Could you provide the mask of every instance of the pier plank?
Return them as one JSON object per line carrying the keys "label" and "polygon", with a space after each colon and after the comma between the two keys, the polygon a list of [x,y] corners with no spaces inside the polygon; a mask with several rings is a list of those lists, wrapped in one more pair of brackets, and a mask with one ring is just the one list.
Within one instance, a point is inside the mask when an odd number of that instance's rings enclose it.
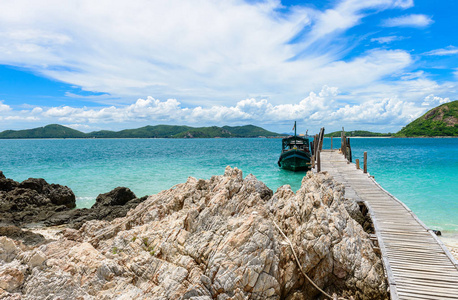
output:
{"label": "pier plank", "polygon": [[359,203],[364,203],[368,209],[375,228],[375,235],[379,243],[382,254],[382,258],[390,287],[391,299],[458,299],[458,263],[443,244],[407,206],[381,187],[365,170],[357,169],[355,164],[347,162],[344,156],[335,150],[324,149],[321,153],[321,170],[329,173],[337,181],[345,186],[345,197],[354,199]]}

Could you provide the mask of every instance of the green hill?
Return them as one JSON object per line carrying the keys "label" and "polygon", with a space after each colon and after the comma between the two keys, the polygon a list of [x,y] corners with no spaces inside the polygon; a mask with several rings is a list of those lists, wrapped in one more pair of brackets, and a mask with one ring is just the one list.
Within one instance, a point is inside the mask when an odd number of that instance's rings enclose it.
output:
{"label": "green hill", "polygon": [[174,137],[179,138],[208,138],[223,137],[227,138],[230,137],[234,137],[230,132],[220,127],[214,126],[210,127],[193,128],[174,135]]}
{"label": "green hill", "polygon": [[237,136],[249,137],[270,136],[279,136],[279,134],[263,129],[263,128],[252,125],[247,125],[243,126],[233,126],[235,127],[227,126],[226,126],[221,127],[225,130],[229,131],[232,135]]}
{"label": "green hill", "polygon": [[116,132],[107,130],[99,131],[88,133],[88,137],[105,138],[169,138],[184,131],[191,129],[193,127],[185,126],[162,125],[150,126],[150,125],[135,129],[128,129]]}
{"label": "green hill", "polygon": [[[346,137],[389,137],[393,135],[390,133],[379,133],[366,131],[360,130],[356,130],[352,131],[345,132]],[[325,134],[325,137],[341,137],[341,131],[337,131],[331,133]]]}
{"label": "green hill", "polygon": [[218,127],[217,126],[196,128],[187,126],[159,125],[153,126],[146,126],[135,129],[129,129],[118,131],[111,131],[105,130],[85,133],[60,125],[53,124],[48,126],[32,129],[15,131],[11,130],[0,132],[0,139],[42,138],[209,138],[222,137],[226,138],[233,137],[247,137],[270,136],[279,136],[279,134],[265,130],[263,128],[251,125],[231,127],[230,126]]}
{"label": "green hill", "polygon": [[443,104],[429,111],[422,116],[410,123],[394,135],[397,137],[414,137],[425,136],[429,137],[438,136],[458,136],[458,100]]}
{"label": "green hill", "polygon": [[56,124],[52,124],[46,126],[32,129],[24,130],[7,130],[0,133],[0,139],[17,139],[40,138],[85,138],[87,137],[85,133],[60,125]]}

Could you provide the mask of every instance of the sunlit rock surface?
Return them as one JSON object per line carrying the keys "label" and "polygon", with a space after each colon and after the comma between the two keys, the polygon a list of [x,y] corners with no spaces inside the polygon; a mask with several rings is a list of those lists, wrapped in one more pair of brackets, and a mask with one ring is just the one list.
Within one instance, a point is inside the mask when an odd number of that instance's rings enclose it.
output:
{"label": "sunlit rock surface", "polygon": [[280,187],[275,194],[252,175],[243,178],[241,170],[228,168],[223,176],[214,176],[208,180],[198,180],[191,177],[184,183],[150,197],[122,218],[111,221],[87,221],[79,230],[67,229],[62,231],[58,240],[33,248],[5,237],[0,238],[0,297],[23,299],[168,299],[315,299],[321,294],[304,277],[295,261],[291,248],[274,224],[278,225],[291,241],[303,270],[319,286],[328,292],[358,299],[386,299],[387,295],[381,259],[374,252],[368,237],[359,224],[350,217],[344,205],[343,188],[325,174],[307,174],[296,194],[287,186]]}

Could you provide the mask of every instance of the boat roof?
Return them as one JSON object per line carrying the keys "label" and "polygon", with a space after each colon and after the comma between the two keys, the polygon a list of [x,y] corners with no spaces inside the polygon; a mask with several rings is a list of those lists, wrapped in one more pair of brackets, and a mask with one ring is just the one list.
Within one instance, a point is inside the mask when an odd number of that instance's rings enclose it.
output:
{"label": "boat roof", "polygon": [[309,139],[305,137],[295,136],[292,136],[282,139],[283,142],[296,141],[301,141],[308,142],[309,140]]}

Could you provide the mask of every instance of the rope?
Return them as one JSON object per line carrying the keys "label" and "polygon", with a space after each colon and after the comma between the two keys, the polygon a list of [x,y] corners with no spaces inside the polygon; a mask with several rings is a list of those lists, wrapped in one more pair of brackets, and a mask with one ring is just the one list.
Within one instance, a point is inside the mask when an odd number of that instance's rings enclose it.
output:
{"label": "rope", "polygon": [[272,220],[273,222],[276,227],[287,241],[289,244],[295,258],[297,265],[298,265],[301,272],[308,281],[317,289],[323,294],[327,297],[331,299],[347,300],[346,298],[340,297],[338,299],[336,295],[332,296],[327,293],[314,283],[312,279],[306,275],[306,274],[303,270],[295,251],[292,244],[290,240],[281,229],[273,219]]}

